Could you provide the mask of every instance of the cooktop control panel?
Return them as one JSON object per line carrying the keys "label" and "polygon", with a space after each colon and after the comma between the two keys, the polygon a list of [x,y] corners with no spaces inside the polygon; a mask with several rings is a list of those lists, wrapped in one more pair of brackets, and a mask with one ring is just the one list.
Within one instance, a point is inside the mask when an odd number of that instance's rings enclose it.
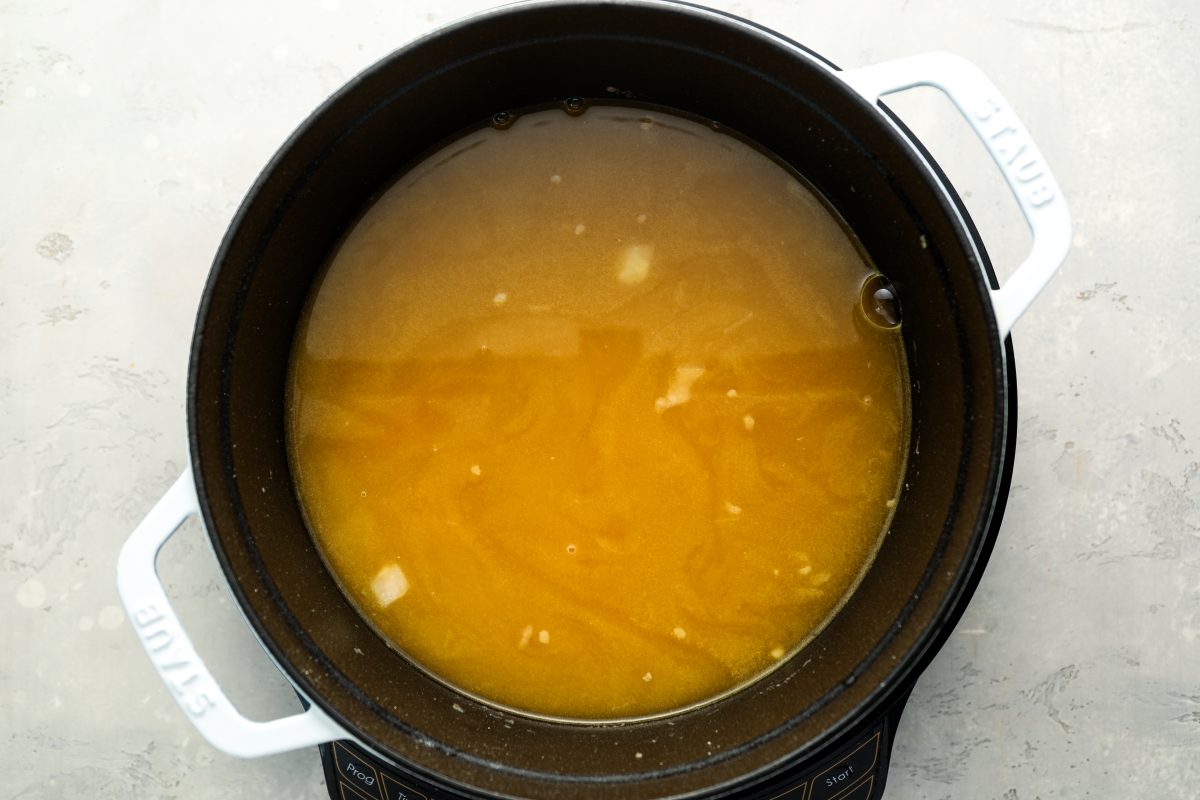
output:
{"label": "cooktop control panel", "polygon": [[[736,796],[756,800],[877,800],[881,797],[890,747],[888,724],[884,723],[862,735],[814,769],[806,765],[798,766],[767,785],[751,788]],[[321,746],[327,784],[332,800],[459,800],[460,796],[399,774],[352,743],[340,741]]]}
{"label": "cooktop control panel", "polygon": [[886,758],[889,743],[884,739],[887,733],[886,724],[870,731],[839,752],[831,759],[825,761],[815,770],[808,770],[800,778],[784,776],[771,788],[762,790],[750,796],[764,800],[877,800],[881,797],[886,770]]}
{"label": "cooktop control panel", "polygon": [[441,800],[445,795],[407,778],[401,779],[349,742],[334,742],[320,747],[325,766],[326,782],[333,800]]}

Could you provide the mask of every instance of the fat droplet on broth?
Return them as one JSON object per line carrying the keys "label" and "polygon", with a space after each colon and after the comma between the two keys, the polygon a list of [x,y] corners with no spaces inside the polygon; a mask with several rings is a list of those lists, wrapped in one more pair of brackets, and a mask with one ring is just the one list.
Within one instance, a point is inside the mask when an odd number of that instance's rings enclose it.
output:
{"label": "fat droplet on broth", "polygon": [[688,402],[691,398],[691,391],[693,386],[705,372],[705,368],[701,366],[682,366],[675,369],[669,381],[666,394],[655,399],[655,409],[660,414],[673,407]]}
{"label": "fat droplet on broth", "polygon": [[386,608],[404,596],[409,588],[409,582],[404,572],[398,565],[390,564],[381,568],[371,583],[371,587],[377,601],[381,606]]}
{"label": "fat droplet on broth", "polygon": [[649,274],[653,249],[650,245],[631,245],[624,250],[618,264],[617,280],[624,285],[631,286],[639,284],[645,281]]}

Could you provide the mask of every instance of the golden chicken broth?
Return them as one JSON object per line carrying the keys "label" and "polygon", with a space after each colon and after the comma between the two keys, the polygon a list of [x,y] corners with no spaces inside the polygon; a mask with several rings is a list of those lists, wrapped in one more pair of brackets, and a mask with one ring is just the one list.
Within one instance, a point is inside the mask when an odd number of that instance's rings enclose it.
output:
{"label": "golden chicken broth", "polygon": [[296,336],[289,385],[289,444],[298,491],[316,541],[349,598],[387,641],[433,675],[477,697],[515,710],[565,718],[603,720],[664,713],[718,696],[771,669],[815,635],[855,587],[878,547],[895,503],[907,447],[907,377],[899,331],[871,325],[860,312],[860,290],[874,271],[815,194],[777,163],[733,137],[666,113],[599,105],[576,117],[555,109],[523,115],[508,130],[483,129],[457,140],[404,175],[371,206],[340,246],[314,289]]}

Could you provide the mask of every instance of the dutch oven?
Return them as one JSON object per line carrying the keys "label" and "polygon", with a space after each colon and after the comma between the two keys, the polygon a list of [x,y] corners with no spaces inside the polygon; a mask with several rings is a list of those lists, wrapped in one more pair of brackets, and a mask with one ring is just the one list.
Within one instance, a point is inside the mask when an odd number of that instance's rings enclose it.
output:
{"label": "dutch oven", "polygon": [[[187,388],[189,467],[128,540],[119,558],[119,586],[135,630],[160,674],[190,719],[215,746],[252,757],[337,740],[349,741],[428,796],[564,798],[767,796],[882,717],[894,720],[914,681],[962,613],[987,558],[1007,492],[1016,422],[1010,329],[1065,257],[1071,233],[1065,202],[1037,149],[1005,101],[975,66],[955,56],[934,53],[844,72],[801,45],[745,20],[692,5],[640,0],[633,2],[533,2],[474,16],[409,44],[357,76],[304,121],[262,172],[231,223],[204,288],[192,343]],[[490,707],[436,681],[388,646],[356,612],[328,572],[302,519],[285,449],[284,390],[292,337],[313,279],[364,206],[421,156],[504,111],[548,106],[573,96],[679,110],[745,136],[794,168],[831,203],[893,285],[903,311],[903,337],[911,380],[912,419],[907,471],[894,519],[871,569],[843,609],[815,640],[775,671],[727,697],[678,714],[623,724],[574,724],[536,719]],[[233,708],[195,653],[154,574],[156,552],[185,517],[199,513],[230,589],[256,636],[306,704],[306,712],[271,722],[250,722]],[[956,104],[996,161],[1034,232],[1032,253],[1000,288],[966,209],[933,159],[878,97],[919,84],[940,88]]]}

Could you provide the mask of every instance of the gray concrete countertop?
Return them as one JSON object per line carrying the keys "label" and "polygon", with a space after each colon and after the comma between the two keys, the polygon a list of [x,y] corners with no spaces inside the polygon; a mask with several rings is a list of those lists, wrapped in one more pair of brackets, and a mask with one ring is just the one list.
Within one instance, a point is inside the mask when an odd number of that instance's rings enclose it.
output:
{"label": "gray concrete countertop", "polygon": [[[154,674],[121,608],[114,585],[115,557],[123,540],[185,465],[184,400],[187,354],[196,305],[213,254],[236,206],[264,163],[305,114],[356,72],[418,34],[488,4],[479,0],[447,2],[53,2],[9,0],[0,4],[0,741],[0,796],[25,798],[322,797],[320,764],[313,750],[249,761],[224,756],[199,737]],[[777,29],[847,67],[940,48],[960,53],[980,65],[1015,106],[1062,183],[1076,219],[1072,252],[1063,270],[1014,331],[1020,386],[1019,445],[1012,493],[999,543],[966,616],[917,686],[893,755],[888,800],[1194,797],[1200,785],[1200,411],[1196,365],[1200,326],[1189,286],[1200,259],[1200,7],[1188,0],[972,3],[949,0],[849,0],[835,4],[764,0],[713,4]],[[159,565],[197,648],[248,715],[264,718],[292,710],[295,701],[240,620],[198,525],[192,523],[166,546]],[[926,142],[964,196],[1001,271],[1020,260],[1029,241],[1022,222],[979,145],[945,100],[927,89],[900,96],[893,104]]]}

